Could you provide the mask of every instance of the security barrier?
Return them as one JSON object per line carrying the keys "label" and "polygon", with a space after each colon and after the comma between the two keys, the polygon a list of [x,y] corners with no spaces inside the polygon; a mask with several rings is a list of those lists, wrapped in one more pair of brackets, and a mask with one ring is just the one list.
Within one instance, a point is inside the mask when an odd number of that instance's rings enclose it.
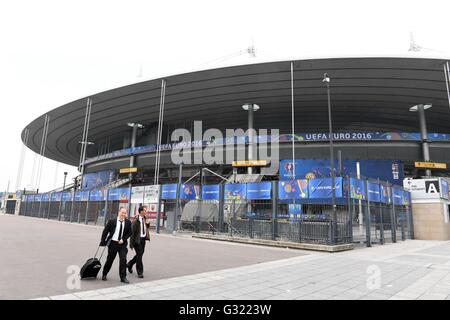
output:
{"label": "security barrier", "polygon": [[[133,191],[129,188],[84,190],[73,193],[66,192],[49,194],[23,195],[20,215],[97,225],[104,225],[106,221],[115,216],[121,206],[128,209],[131,201],[133,209],[150,201],[158,224],[157,233],[163,228],[170,232],[177,230],[223,234],[236,237],[333,245],[348,243],[362,243],[368,246],[404,240],[413,237],[410,194],[398,186],[393,186],[385,182],[349,177],[335,177],[333,189],[331,178],[311,179],[300,179],[212,185],[174,184],[138,187]],[[145,191],[147,187],[149,191],[159,193],[146,200]]]}

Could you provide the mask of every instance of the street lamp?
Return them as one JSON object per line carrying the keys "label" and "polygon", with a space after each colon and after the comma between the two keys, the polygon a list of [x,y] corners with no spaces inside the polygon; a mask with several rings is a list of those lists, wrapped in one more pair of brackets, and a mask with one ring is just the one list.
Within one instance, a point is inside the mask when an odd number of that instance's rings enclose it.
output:
{"label": "street lamp", "polygon": [[[135,148],[137,134],[137,130],[140,129],[144,128],[144,125],[139,123],[132,122],[128,122],[127,125],[128,126],[132,128],[131,144],[131,148]],[[135,163],[135,158],[132,151],[130,158],[129,166],[130,168],[134,167]],[[128,174],[129,180],[129,188],[130,194],[131,196],[132,181],[133,175],[131,172]],[[128,211],[130,214],[131,206],[131,199],[128,203]]]}
{"label": "street lamp", "polygon": [[68,172],[64,172],[64,176],[63,189],[62,191],[66,190],[65,189],[66,179]]}
{"label": "street lamp", "polygon": [[140,129],[145,127],[144,126],[144,125],[139,123],[129,122],[126,124],[131,127],[136,127]]}
{"label": "street lamp", "polygon": [[332,201],[332,224],[331,233],[332,231],[331,238],[332,244],[336,243],[335,242],[336,230],[337,225],[336,224],[337,217],[336,212],[336,199],[335,188],[334,165],[333,141],[332,119],[331,114],[330,86],[330,76],[325,72],[322,81],[326,85],[327,89],[328,105],[328,114],[329,130],[329,134],[330,148],[329,146],[330,154],[330,173],[331,179]]}
{"label": "street lamp", "polygon": [[[249,161],[253,160],[254,139],[253,135],[254,127],[254,112],[260,109],[259,105],[251,103],[247,103],[242,106],[242,108],[246,111],[248,111],[248,132],[249,136],[248,151],[248,159]],[[248,174],[252,174],[253,173],[253,169],[250,165],[248,168]]]}
{"label": "street lamp", "polygon": [[94,143],[95,142],[87,141],[78,141],[79,144],[85,145],[83,149],[82,147],[83,152],[82,157],[82,162],[80,163],[80,167],[79,169],[81,174],[80,183],[80,190],[82,187],[83,178],[84,170],[84,165],[86,154],[86,150],[88,145],[93,145]]}

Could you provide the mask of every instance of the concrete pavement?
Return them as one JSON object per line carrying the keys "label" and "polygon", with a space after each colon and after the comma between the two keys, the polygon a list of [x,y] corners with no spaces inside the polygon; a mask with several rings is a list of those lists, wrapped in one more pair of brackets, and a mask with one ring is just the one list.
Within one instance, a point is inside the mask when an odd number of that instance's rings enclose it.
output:
{"label": "concrete pavement", "polygon": [[71,276],[67,271],[68,266],[81,264],[94,252],[102,228],[23,217],[0,215],[0,239],[5,259],[0,259],[0,299],[25,298],[50,299],[142,299],[146,300],[213,299],[289,300],[330,299],[352,300],[357,299],[405,300],[418,299],[450,299],[450,241],[432,241],[412,240],[368,248],[359,247],[351,251],[331,253],[283,249],[195,239],[186,236],[152,235],[152,241],[145,256],[145,279],[138,279],[135,273],[129,276],[131,285],[123,285],[119,282],[117,261],[113,267],[107,282],[96,280],[80,281],[81,287],[74,289],[67,285]]}
{"label": "concrete pavement", "polygon": [[66,295],[45,297],[41,299],[115,299],[172,300],[189,299],[214,300],[231,299],[270,300],[329,300],[373,300],[450,299],[450,242],[407,240],[408,241],[369,248],[360,248],[352,251],[337,253],[317,253],[240,267],[201,273],[194,275],[145,282],[127,286],[121,286],[100,290],[94,290]]}
{"label": "concrete pavement", "polygon": [[[24,299],[78,292],[79,291],[103,289],[120,285],[118,270],[118,257],[113,265],[106,282],[99,280],[86,280],[76,283],[77,272],[87,259],[93,256],[103,228],[34,218],[0,214],[0,238],[2,257],[0,261],[0,299]],[[248,265],[307,254],[303,251],[260,247],[207,241],[184,236],[161,235],[151,234],[151,243],[147,243],[144,258],[144,279],[138,279],[135,272],[128,277],[132,285],[149,281],[196,274],[240,266]],[[129,249],[128,259],[133,258],[134,252]],[[101,262],[105,264],[106,252]]]}

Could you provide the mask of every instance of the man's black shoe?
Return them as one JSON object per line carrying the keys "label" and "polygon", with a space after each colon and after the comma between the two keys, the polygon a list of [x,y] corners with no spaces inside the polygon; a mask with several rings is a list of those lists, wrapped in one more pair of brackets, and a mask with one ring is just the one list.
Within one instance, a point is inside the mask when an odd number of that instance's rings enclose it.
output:
{"label": "man's black shoe", "polygon": [[103,275],[102,278],[103,281],[106,281],[107,280],[107,276],[105,275]]}
{"label": "man's black shoe", "polygon": [[141,273],[140,275],[139,273],[138,278],[144,278],[144,277]]}
{"label": "man's black shoe", "polygon": [[133,273],[132,266],[129,266],[127,263],[127,267],[128,271],[130,274]]}
{"label": "man's black shoe", "polygon": [[127,278],[123,278],[122,280],[121,278],[121,282],[128,284],[130,283]]}

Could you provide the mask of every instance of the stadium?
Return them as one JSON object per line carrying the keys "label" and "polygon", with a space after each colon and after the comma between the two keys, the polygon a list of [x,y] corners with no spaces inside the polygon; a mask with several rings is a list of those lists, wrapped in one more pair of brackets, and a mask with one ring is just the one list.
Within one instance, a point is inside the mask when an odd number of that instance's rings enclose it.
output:
{"label": "stadium", "polygon": [[[124,187],[130,190],[122,199],[126,202],[133,198],[131,189],[151,185],[163,184],[172,185],[181,184],[186,192],[194,195],[190,200],[199,200],[195,185],[230,183],[271,183],[274,189],[281,187],[281,180],[292,178],[305,179],[330,178],[330,118],[332,125],[335,166],[332,176],[374,179],[392,185],[403,186],[403,178],[429,175],[426,169],[416,167],[415,161],[447,162],[450,157],[450,106],[448,61],[444,59],[401,57],[363,57],[359,58],[337,58],[282,61],[228,67],[174,75],[142,82],[91,95],[63,105],[32,121],[22,132],[22,140],[28,148],[39,154],[45,149],[45,157],[81,168],[83,175],[74,186],[53,191],[60,202],[66,192],[78,190],[80,203],[86,191]],[[247,163],[239,165],[230,162],[211,164],[188,162],[181,166],[172,161],[171,154],[177,147],[171,136],[175,129],[184,129],[192,142],[200,142],[200,148],[192,148],[192,160],[196,157],[195,153],[213,143],[226,144],[218,139],[203,141],[203,136],[196,133],[194,127],[200,120],[203,132],[209,129],[217,129],[225,136],[226,129],[253,128],[259,133],[255,141],[272,140],[271,129],[278,129],[279,156],[276,161],[279,170],[271,174],[263,174],[261,164],[251,161],[262,160],[245,152]],[[65,209],[60,206],[56,215],[53,211],[49,194],[48,215],[62,220],[70,214],[70,220],[89,223],[93,206],[97,211],[105,205],[103,219],[111,209],[100,196],[89,209],[84,207]],[[247,212],[270,216],[277,197],[271,196],[269,202],[258,199]],[[335,199],[340,207],[350,208],[350,179],[342,181],[343,200]],[[195,214],[178,208],[186,221],[194,221]],[[432,170],[433,176],[449,176],[448,168]],[[324,73],[330,77],[330,106],[324,81]],[[165,202],[166,212],[176,208],[180,195],[176,195],[177,203]],[[233,155],[249,145],[248,139],[241,145],[233,146]],[[323,208],[324,203],[308,203],[309,208]],[[224,218],[219,209],[213,225]],[[202,211],[212,211],[204,203]],[[233,211],[244,211],[247,204]],[[94,222],[98,223],[99,213],[95,213]],[[72,218],[74,210],[79,212],[76,219]],[[249,112],[249,106],[255,106],[255,111]],[[267,129],[268,133],[260,135],[262,129]],[[360,212],[358,223],[363,226]],[[373,232],[364,228],[365,234]],[[194,187],[185,186],[189,181]],[[387,217],[391,213],[386,206]],[[345,232],[340,229],[334,233]]]}

